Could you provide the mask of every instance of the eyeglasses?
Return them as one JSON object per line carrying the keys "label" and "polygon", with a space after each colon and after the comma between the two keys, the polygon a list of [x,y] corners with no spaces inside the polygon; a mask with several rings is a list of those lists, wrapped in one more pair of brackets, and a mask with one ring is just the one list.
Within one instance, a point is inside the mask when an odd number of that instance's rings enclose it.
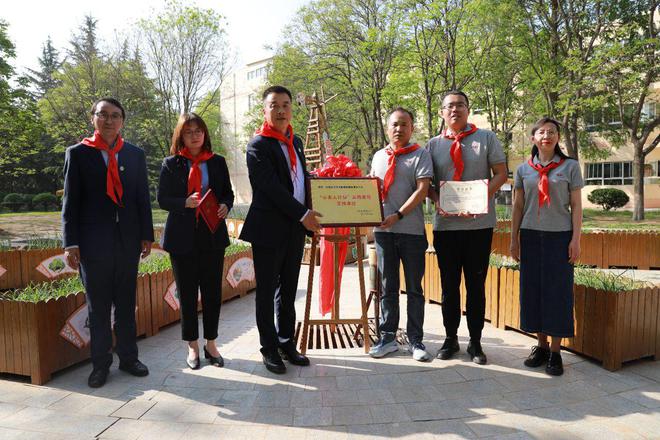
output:
{"label": "eyeglasses", "polygon": [[451,110],[455,109],[462,110],[467,108],[467,104],[460,102],[458,103],[452,103],[442,107],[444,109]]}
{"label": "eyeglasses", "polygon": [[543,130],[539,130],[534,133],[540,137],[547,135],[550,137],[557,135],[559,133],[555,130],[549,130],[547,131]]}
{"label": "eyeglasses", "polygon": [[201,129],[198,128],[194,130],[185,130],[183,131],[183,135],[186,136],[203,135],[204,133],[205,132]]}
{"label": "eyeglasses", "polygon": [[105,120],[109,119],[113,121],[118,121],[122,119],[123,119],[121,113],[116,113],[108,114],[104,112],[98,112],[94,115],[100,120]]}

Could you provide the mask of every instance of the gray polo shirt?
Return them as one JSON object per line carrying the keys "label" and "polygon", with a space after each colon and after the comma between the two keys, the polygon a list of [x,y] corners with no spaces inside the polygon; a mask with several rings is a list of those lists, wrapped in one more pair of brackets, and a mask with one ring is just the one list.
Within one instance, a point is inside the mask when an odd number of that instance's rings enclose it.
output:
{"label": "gray polo shirt", "polygon": [[[546,204],[539,209],[538,200],[538,191],[539,173],[526,162],[520,165],[516,170],[514,183],[516,189],[524,188],[524,204],[521,228],[534,230],[558,232],[572,230],[572,224],[570,206],[570,193],[577,189],[582,188],[584,184],[578,161],[571,159],[566,159],[562,164],[548,173],[550,201],[550,205]],[[551,161],[559,163],[560,157],[556,154]],[[539,163],[537,155],[533,160],[535,164]]]}
{"label": "gray polo shirt", "polygon": [[[387,197],[383,202],[384,217],[395,213],[408,199],[416,189],[418,179],[433,177],[432,161],[428,151],[421,147],[413,152],[404,155],[396,156],[395,178],[389,190]],[[387,229],[375,228],[375,232],[388,232],[419,235],[425,235],[424,218],[422,208],[422,202],[402,219],[395,223],[392,227]],[[388,156],[384,148],[375,153],[372,162],[370,175],[384,179],[387,168]]]}
{"label": "gray polo shirt", "polygon": [[[461,142],[461,149],[464,168],[461,180],[465,181],[492,178],[491,166],[506,162],[506,157],[499,141],[493,131],[478,129],[476,132],[464,138]],[[455,168],[450,153],[452,139],[447,139],[440,135],[429,140],[426,146],[431,155],[434,173],[433,185],[437,190],[439,181],[452,181]],[[494,198],[490,198],[488,214],[472,217],[442,216],[436,213],[434,217],[434,230],[475,230],[495,227],[496,217],[494,202]]]}

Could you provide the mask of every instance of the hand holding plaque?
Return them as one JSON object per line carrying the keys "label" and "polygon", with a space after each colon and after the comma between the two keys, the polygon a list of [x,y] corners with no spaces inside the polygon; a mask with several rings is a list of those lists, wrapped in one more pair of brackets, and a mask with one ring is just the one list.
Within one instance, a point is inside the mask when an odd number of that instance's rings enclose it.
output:
{"label": "hand holding plaque", "polygon": [[438,199],[437,210],[439,214],[447,216],[466,216],[488,214],[488,179],[483,180],[461,181],[441,181],[438,190]]}

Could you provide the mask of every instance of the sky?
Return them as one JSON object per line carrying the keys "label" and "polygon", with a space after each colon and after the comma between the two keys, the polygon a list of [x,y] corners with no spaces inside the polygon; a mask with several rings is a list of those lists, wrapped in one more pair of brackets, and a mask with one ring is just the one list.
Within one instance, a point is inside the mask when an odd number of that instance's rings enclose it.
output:
{"label": "sky", "polygon": [[[68,48],[71,35],[82,23],[85,15],[91,14],[98,20],[97,29],[99,38],[109,43],[115,40],[115,35],[126,35],[137,20],[151,16],[164,8],[165,0],[108,0],[104,1],[76,0],[3,0],[3,4],[0,8],[0,18],[9,23],[8,34],[16,49],[16,58],[11,62],[21,74],[25,68],[36,68],[42,47],[48,36],[52,38],[55,47],[63,56],[63,49]],[[237,55],[238,64],[241,65],[269,57],[272,53],[264,49],[264,45],[275,46],[281,38],[284,27],[294,16],[299,7],[305,4],[310,0],[196,0],[186,2],[205,9],[210,8],[226,17],[228,24],[228,38]]]}

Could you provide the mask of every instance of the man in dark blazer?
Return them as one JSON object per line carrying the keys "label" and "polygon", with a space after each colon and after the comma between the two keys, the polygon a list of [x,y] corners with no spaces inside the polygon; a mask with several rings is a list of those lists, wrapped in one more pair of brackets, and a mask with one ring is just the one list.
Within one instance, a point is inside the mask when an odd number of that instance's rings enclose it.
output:
{"label": "man in dark blazer", "polygon": [[309,176],[306,170],[302,141],[294,136],[290,122],[292,118],[292,96],[289,90],[281,86],[272,86],[265,90],[263,97],[265,123],[247,145],[247,164],[253,195],[252,202],[239,238],[252,243],[256,280],[256,317],[260,338],[263,361],[267,369],[280,375],[286,371],[282,358],[296,365],[309,365],[309,359],[296,350],[294,338],[295,314],[295,298],[306,233],[310,234],[319,230],[318,213],[307,209],[305,183]]}
{"label": "man in dark blazer", "polygon": [[111,311],[114,304],[114,328],[116,339],[116,351],[120,361],[119,368],[135,376],[147,376],[148,368],[138,360],[135,319],[137,270],[140,257],[148,255],[154,238],[144,150],[123,141],[119,133],[125,119],[125,111],[119,102],[112,98],[104,98],[94,103],[91,114],[95,130],[94,136],[66,149],[64,169],[64,193],[62,215],[63,243],[68,263],[74,268],[78,268],[85,288],[91,338],[91,353],[93,370],[88,380],[89,387],[100,387],[106,382],[112,359],[112,344]]}

